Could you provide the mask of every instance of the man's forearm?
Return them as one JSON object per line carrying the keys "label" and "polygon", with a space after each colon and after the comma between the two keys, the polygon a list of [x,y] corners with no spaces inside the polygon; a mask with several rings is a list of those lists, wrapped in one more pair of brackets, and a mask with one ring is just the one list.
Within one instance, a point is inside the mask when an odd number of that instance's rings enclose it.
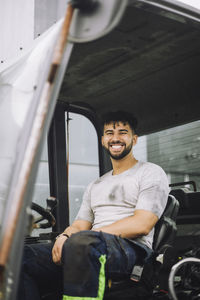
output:
{"label": "man's forearm", "polygon": [[69,226],[65,229],[63,233],[69,235],[67,236],[71,236],[74,233],[76,233],[83,230],[90,230],[92,226],[93,225],[89,222],[84,220],[77,220],[73,222],[72,225]]}
{"label": "man's forearm", "polygon": [[72,225],[70,226],[69,226],[64,230],[63,234],[68,234],[66,235],[70,236],[74,233],[76,233],[80,231],[81,231],[78,227]]}
{"label": "man's forearm", "polygon": [[124,238],[134,238],[140,236],[147,235],[150,231],[155,225],[158,219],[156,215],[155,215],[149,211],[138,211],[134,213],[136,214],[133,216],[131,216],[120,220],[113,223],[109,225],[94,229],[96,231],[100,231],[116,235],[118,235]]}
{"label": "man's forearm", "polygon": [[133,225],[131,223],[129,219],[125,218],[126,219],[120,220],[109,225],[94,229],[94,231],[100,231],[116,235],[120,236],[124,238],[134,238],[144,234]]}

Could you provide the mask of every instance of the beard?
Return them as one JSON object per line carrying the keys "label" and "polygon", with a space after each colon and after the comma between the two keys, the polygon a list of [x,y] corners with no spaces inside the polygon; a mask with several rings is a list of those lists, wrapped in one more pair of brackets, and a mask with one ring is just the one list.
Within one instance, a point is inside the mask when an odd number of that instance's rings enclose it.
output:
{"label": "beard", "polygon": [[[108,145],[108,148],[104,146],[104,148],[106,151],[110,156],[112,158],[116,160],[119,160],[123,158],[128,155],[131,151],[133,146],[133,140],[128,146],[124,148],[124,149],[121,153],[117,154],[115,154],[111,153],[110,149],[109,148],[110,145]],[[112,144],[114,144],[113,142]]]}

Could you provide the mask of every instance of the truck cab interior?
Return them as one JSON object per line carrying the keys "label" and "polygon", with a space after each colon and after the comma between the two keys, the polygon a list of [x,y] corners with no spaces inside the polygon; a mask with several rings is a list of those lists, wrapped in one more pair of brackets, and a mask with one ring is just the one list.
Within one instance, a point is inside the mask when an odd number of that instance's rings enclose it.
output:
{"label": "truck cab interior", "polygon": [[[200,106],[199,102],[200,96],[200,40],[199,36],[200,28],[199,21],[200,11],[187,6],[179,7],[181,13],[177,12],[177,1],[169,1],[171,6],[166,11],[162,6],[165,1],[152,1],[154,5],[148,1],[136,1],[129,1],[120,23],[107,35],[88,43],[75,43],[62,82],[49,128],[44,136],[32,187],[30,203],[32,210],[27,216],[25,243],[33,243],[48,242],[65,229],[74,219],[80,207],[84,190],[88,183],[112,168],[110,159],[101,146],[101,131],[100,120],[105,111],[129,110],[137,117],[138,123],[137,133],[139,138],[134,154],[137,159],[153,162],[161,166],[167,174],[171,188],[169,208],[159,227],[155,241],[159,240],[159,232],[165,228],[165,233],[160,233],[166,240],[162,241],[162,245],[168,245],[162,264],[154,258],[154,273],[151,278],[152,297],[143,294],[143,286],[138,288],[136,298],[141,299],[169,299],[168,288],[168,278],[172,265],[184,257],[191,251],[199,248],[200,224],[200,191]],[[121,282],[113,284],[113,288],[105,295],[105,299],[134,299],[134,285]],[[186,274],[180,273],[176,283],[181,299],[200,299],[200,291],[180,284]],[[56,300],[55,295],[49,295],[43,299]],[[163,249],[157,245],[158,254],[163,254]],[[12,271],[12,253],[9,267]],[[24,244],[21,240],[20,252]],[[19,222],[22,226],[22,216]],[[6,300],[10,300],[8,293]],[[158,285],[157,279],[161,277]]]}

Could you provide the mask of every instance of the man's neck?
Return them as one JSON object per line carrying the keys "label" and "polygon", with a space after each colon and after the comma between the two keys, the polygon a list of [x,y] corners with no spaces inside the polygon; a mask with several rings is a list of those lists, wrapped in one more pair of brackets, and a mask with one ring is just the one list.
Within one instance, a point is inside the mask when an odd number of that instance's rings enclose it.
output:
{"label": "man's neck", "polygon": [[128,155],[125,157],[119,160],[114,160],[116,159],[111,158],[113,169],[113,175],[117,175],[129,169],[135,165],[138,161],[136,160],[132,154],[131,152],[130,155]]}

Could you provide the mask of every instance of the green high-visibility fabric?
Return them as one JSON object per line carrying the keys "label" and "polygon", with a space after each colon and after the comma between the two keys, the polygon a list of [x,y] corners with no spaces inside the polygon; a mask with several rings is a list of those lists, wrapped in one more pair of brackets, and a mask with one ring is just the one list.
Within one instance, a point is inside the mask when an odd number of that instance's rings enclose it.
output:
{"label": "green high-visibility fabric", "polygon": [[99,258],[99,260],[101,264],[99,275],[99,285],[97,297],[81,297],[71,296],[63,295],[63,300],[102,300],[104,295],[105,285],[106,278],[105,277],[105,271],[106,255],[101,255]]}

